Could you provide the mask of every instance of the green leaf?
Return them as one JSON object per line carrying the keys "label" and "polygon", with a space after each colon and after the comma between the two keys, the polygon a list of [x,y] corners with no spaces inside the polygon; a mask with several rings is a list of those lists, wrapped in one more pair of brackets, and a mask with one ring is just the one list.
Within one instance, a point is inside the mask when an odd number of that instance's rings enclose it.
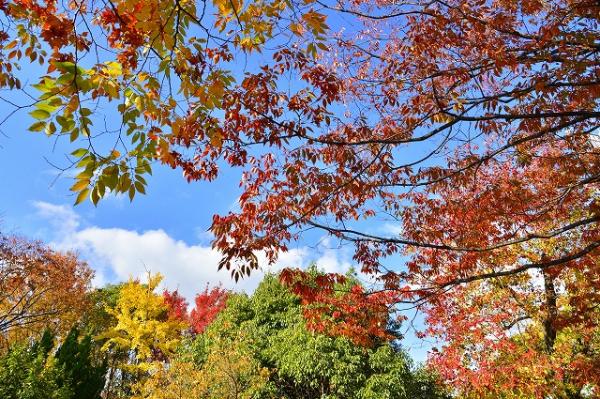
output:
{"label": "green leaf", "polygon": [[53,122],[49,122],[51,123],[48,123],[45,129],[45,131],[46,135],[50,136],[56,132],[56,126]]}
{"label": "green leaf", "polygon": [[119,181],[119,177],[118,175],[119,171],[117,166],[109,166],[111,167],[106,167],[103,172],[103,174],[105,178],[105,183],[109,189],[114,190],[117,186]]}
{"label": "green leaf", "polygon": [[75,75],[71,73],[66,73],[58,78],[56,81],[57,84],[62,86],[63,85],[69,85],[72,83],[73,83]]}
{"label": "green leaf", "polygon": [[51,114],[47,111],[42,109],[37,109],[35,110],[30,112],[29,115],[38,120],[44,120],[49,118]]}
{"label": "green leaf", "polygon": [[76,176],[76,179],[89,181],[93,175],[93,168],[87,168],[84,170]]}
{"label": "green leaf", "polygon": [[51,104],[49,101],[44,101],[36,104],[36,108],[39,110],[48,111],[46,112],[51,113],[55,111],[59,108],[59,106]]}
{"label": "green leaf", "polygon": [[76,70],[76,67],[74,63],[70,62],[54,62],[54,64],[59,70],[68,72],[74,74]]}
{"label": "green leaf", "polygon": [[61,98],[55,96],[47,101],[48,104],[54,107],[59,107],[63,105],[63,102]]}
{"label": "green leaf", "polygon": [[96,190],[97,190],[99,195],[101,198],[104,197],[106,190],[106,186],[102,180],[99,180],[96,185]]}
{"label": "green leaf", "polygon": [[72,152],[71,155],[75,157],[80,158],[87,154],[88,153],[88,149],[84,148],[79,148]]}
{"label": "green leaf", "polygon": [[63,116],[62,115],[58,115],[57,117],[56,115],[56,120],[63,128],[68,125],[68,120]]}
{"label": "green leaf", "polygon": [[134,186],[130,186],[129,189],[129,197],[130,201],[133,201],[133,199],[135,195],[135,190]]}
{"label": "green leaf", "polygon": [[96,206],[99,201],[100,197],[98,190],[98,188],[97,186],[91,191],[90,196],[92,203]]}
{"label": "green leaf", "polygon": [[[138,174],[138,175],[135,176],[135,179],[144,185],[148,184],[147,183],[144,177]],[[137,168],[136,169],[137,171]]]}
{"label": "green leaf", "polygon": [[138,181],[135,182],[135,187],[137,191],[143,194],[145,194],[145,188],[143,184]]}
{"label": "green leaf", "polygon": [[56,121],[60,124],[62,128],[61,132],[66,132],[70,131],[75,128],[75,121],[70,116],[67,118],[63,116],[59,115],[57,116],[56,117]]}

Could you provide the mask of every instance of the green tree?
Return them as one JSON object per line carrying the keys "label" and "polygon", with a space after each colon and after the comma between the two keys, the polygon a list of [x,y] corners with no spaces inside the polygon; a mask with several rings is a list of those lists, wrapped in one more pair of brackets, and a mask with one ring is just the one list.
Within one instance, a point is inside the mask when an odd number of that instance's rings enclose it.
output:
{"label": "green tree", "polygon": [[334,337],[311,331],[307,328],[299,298],[282,285],[276,276],[270,275],[265,278],[252,296],[242,294],[232,295],[225,309],[203,335],[196,338],[193,351],[198,362],[205,368],[209,365],[212,351],[221,346],[223,339],[245,348],[245,353],[251,353],[262,368],[269,370],[268,382],[255,393],[257,397],[298,398],[399,398],[437,398],[445,396],[436,386],[431,376],[415,369],[405,352],[396,345],[381,340],[369,348],[357,345],[346,337]]}
{"label": "green tree", "polygon": [[95,364],[93,349],[93,341],[90,335],[86,335],[80,339],[80,331],[75,327],[73,327],[55,354],[56,361],[56,365],[62,368],[63,373],[62,378],[58,381],[64,385],[70,385],[74,399],[98,399],[104,387],[107,368],[105,359],[100,365]]}
{"label": "green tree", "polygon": [[0,358],[0,398],[7,399],[99,399],[104,383],[104,377],[106,369],[104,365],[96,365],[92,353],[92,340],[89,334],[80,339],[78,328],[72,329],[57,350],[53,353],[55,339],[50,331],[46,330],[40,339],[30,344],[24,343],[19,343],[12,346],[6,355]]}
{"label": "green tree", "polygon": [[97,335],[104,332],[116,324],[116,318],[106,309],[114,309],[118,301],[121,289],[125,283],[109,284],[103,287],[92,290],[89,295],[89,305],[87,308],[82,321],[83,330],[92,335]]}
{"label": "green tree", "polygon": [[39,341],[29,344],[22,343],[14,344],[4,356],[0,358],[0,397],[4,399],[36,399],[40,398],[57,399],[72,399],[72,392],[69,385],[59,385],[58,380],[64,378],[61,368],[57,367],[50,353],[53,343],[51,332],[46,331]]}

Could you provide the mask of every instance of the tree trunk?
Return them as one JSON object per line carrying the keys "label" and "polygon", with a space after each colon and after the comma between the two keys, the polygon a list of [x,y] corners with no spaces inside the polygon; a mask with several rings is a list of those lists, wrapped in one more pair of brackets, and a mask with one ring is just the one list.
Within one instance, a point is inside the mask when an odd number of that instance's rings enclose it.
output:
{"label": "tree trunk", "polygon": [[548,353],[552,354],[557,334],[556,327],[555,325],[558,313],[557,306],[557,296],[554,283],[554,279],[545,268],[542,272],[544,279],[545,300],[546,314],[544,322],[544,336],[546,349]]}

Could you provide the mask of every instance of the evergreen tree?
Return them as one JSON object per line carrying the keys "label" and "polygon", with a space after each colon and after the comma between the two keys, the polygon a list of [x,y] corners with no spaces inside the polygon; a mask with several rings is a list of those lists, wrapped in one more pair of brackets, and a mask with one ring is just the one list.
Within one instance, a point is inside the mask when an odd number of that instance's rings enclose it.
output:
{"label": "evergreen tree", "polygon": [[106,369],[105,364],[97,365],[92,353],[93,343],[89,334],[80,340],[78,328],[73,327],[70,332],[54,354],[55,337],[49,330],[45,331],[38,341],[31,343],[22,343],[14,344],[4,356],[0,357],[0,398],[5,399],[99,399],[104,385]]}
{"label": "evergreen tree", "polygon": [[81,340],[79,330],[75,327],[73,327],[60,347],[55,354],[57,366],[62,367],[64,377],[63,384],[71,386],[74,399],[95,399],[99,398],[105,383],[105,376],[107,369],[106,361],[103,361],[101,365],[96,365],[93,356],[93,343],[90,335],[85,335]]}

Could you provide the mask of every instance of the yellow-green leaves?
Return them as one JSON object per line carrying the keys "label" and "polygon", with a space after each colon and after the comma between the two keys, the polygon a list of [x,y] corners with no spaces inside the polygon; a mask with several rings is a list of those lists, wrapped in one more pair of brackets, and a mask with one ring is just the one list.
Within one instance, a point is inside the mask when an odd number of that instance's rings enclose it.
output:
{"label": "yellow-green leaves", "polygon": [[136,166],[132,169],[118,150],[113,149],[108,156],[101,159],[87,149],[81,148],[71,154],[79,159],[76,166],[83,170],[76,175],[75,182],[70,189],[78,194],[74,204],[79,204],[89,197],[90,201],[95,205],[108,194],[126,194],[132,201],[137,193],[145,194],[147,182],[143,175],[151,173],[151,165],[147,159],[138,156]]}
{"label": "yellow-green leaves", "polygon": [[[141,175],[151,173],[150,161],[155,157],[155,143],[148,140],[145,126],[138,123],[139,118],[151,116],[158,112],[151,93],[157,85],[157,80],[153,77],[148,76],[140,81],[124,84],[129,78],[128,72],[120,62],[109,61],[94,66],[90,69],[85,69],[71,62],[56,62],[52,64],[54,71],[58,73],[57,77],[44,76],[34,87],[41,93],[30,115],[35,121],[28,129],[35,132],[44,132],[48,135],[57,135],[66,136],[71,142],[84,141],[88,147],[75,150],[71,155],[76,158],[73,165],[79,170],[71,189],[75,194],[75,205],[89,199],[95,205],[108,194],[125,194],[132,200],[136,194],[146,192],[146,181]],[[95,147],[91,145],[95,131],[93,109],[90,105],[90,98],[94,100],[102,97],[110,101],[123,98],[123,102],[117,106],[122,123],[122,138],[129,136],[132,147],[126,145],[125,140],[118,141],[108,150],[98,151],[102,146]]]}
{"label": "yellow-green leaves", "polygon": [[88,190],[87,186],[79,192],[76,199],[75,204],[76,205],[84,201],[87,197],[89,193],[89,188]]}
{"label": "yellow-green leaves", "polygon": [[[37,121],[29,127],[29,131],[38,132],[45,131],[47,135],[53,134],[56,130],[56,126],[51,122],[47,122],[55,111],[58,110],[62,103],[61,99],[56,97],[51,97],[43,95],[40,100],[33,105],[35,109],[29,112],[29,115]],[[52,81],[48,80],[43,80],[40,84],[34,86],[45,93],[46,93],[54,87]]]}
{"label": "yellow-green leaves", "polygon": [[45,120],[49,118],[50,117],[50,113],[48,111],[40,109],[38,109],[29,113],[34,119],[41,120]]}
{"label": "yellow-green leaves", "polygon": [[306,47],[306,53],[313,58],[317,58],[318,49],[325,51],[329,50],[327,46],[324,42],[325,40],[324,36],[327,32],[329,28],[326,22],[326,16],[311,9],[311,10],[302,15],[302,24],[290,24],[290,30],[296,34],[301,36],[305,28],[307,31],[311,32],[315,40],[308,43]]}
{"label": "yellow-green leaves", "polygon": [[34,132],[40,132],[44,130],[46,126],[46,123],[42,121],[38,121],[40,122],[36,122],[29,127],[28,130]]}

